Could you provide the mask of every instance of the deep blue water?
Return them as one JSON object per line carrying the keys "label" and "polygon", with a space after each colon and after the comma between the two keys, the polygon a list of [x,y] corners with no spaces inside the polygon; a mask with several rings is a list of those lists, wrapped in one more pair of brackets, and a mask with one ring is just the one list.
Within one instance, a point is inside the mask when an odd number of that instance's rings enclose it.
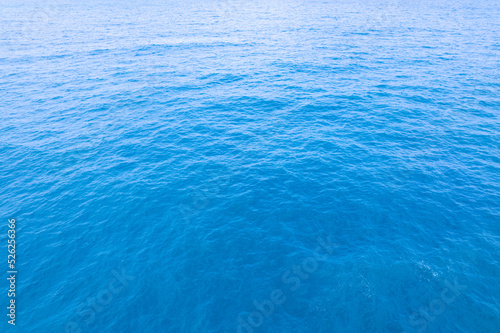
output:
{"label": "deep blue water", "polygon": [[41,2],[2,2],[0,14],[0,208],[3,276],[7,276],[7,218],[17,218],[17,327],[7,325],[8,283],[2,278],[0,332],[25,332],[320,333],[347,332],[500,332],[500,1],[244,1],[70,2],[54,1]]}

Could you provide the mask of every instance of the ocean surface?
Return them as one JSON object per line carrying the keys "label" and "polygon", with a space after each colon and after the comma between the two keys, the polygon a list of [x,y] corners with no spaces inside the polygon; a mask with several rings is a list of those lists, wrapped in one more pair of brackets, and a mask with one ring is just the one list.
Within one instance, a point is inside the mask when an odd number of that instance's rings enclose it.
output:
{"label": "ocean surface", "polygon": [[[122,1],[6,1],[0,5],[0,231],[1,250],[0,331],[23,333],[145,332],[188,333],[345,333],[500,332],[500,1],[313,1],[292,0]],[[7,324],[7,220],[17,220],[17,326]]]}

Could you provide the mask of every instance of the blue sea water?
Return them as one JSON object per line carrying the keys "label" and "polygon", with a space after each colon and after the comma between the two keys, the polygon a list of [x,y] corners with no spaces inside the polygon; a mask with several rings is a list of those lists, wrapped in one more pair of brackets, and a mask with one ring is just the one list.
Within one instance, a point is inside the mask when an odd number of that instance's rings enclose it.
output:
{"label": "blue sea water", "polygon": [[[247,0],[88,2],[51,1],[3,1],[0,10],[0,208],[2,249],[7,247],[7,219],[17,220],[17,326],[7,324],[8,282],[2,277],[0,332],[24,332],[321,333],[344,332],[500,332],[500,1],[357,1]],[[7,250],[2,250],[0,270],[7,277]]]}

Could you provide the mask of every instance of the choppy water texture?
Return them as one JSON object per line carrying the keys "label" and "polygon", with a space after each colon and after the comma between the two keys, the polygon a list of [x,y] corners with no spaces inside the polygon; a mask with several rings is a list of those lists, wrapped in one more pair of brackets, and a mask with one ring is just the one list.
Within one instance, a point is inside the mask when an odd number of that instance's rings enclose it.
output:
{"label": "choppy water texture", "polygon": [[2,278],[2,332],[211,332],[327,333],[336,332],[500,332],[500,141],[500,3],[496,1],[244,1],[220,1],[124,3],[72,2],[2,3],[0,21],[0,132],[2,247],[6,246],[7,218],[18,218],[18,324],[15,329],[6,324],[7,282]]}

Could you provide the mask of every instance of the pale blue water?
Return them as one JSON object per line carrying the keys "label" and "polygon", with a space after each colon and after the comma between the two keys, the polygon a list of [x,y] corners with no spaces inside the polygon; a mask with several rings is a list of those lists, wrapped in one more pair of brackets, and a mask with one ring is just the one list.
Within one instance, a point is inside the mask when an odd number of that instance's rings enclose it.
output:
{"label": "pale blue water", "polygon": [[[0,283],[1,332],[208,332],[330,333],[335,332],[500,332],[500,2],[496,1],[278,1],[220,1],[94,2],[2,2],[0,17],[0,208],[2,249],[7,247],[7,218],[17,217],[18,263],[17,326],[7,325],[7,281]],[[0,268],[6,278],[6,249]]]}

